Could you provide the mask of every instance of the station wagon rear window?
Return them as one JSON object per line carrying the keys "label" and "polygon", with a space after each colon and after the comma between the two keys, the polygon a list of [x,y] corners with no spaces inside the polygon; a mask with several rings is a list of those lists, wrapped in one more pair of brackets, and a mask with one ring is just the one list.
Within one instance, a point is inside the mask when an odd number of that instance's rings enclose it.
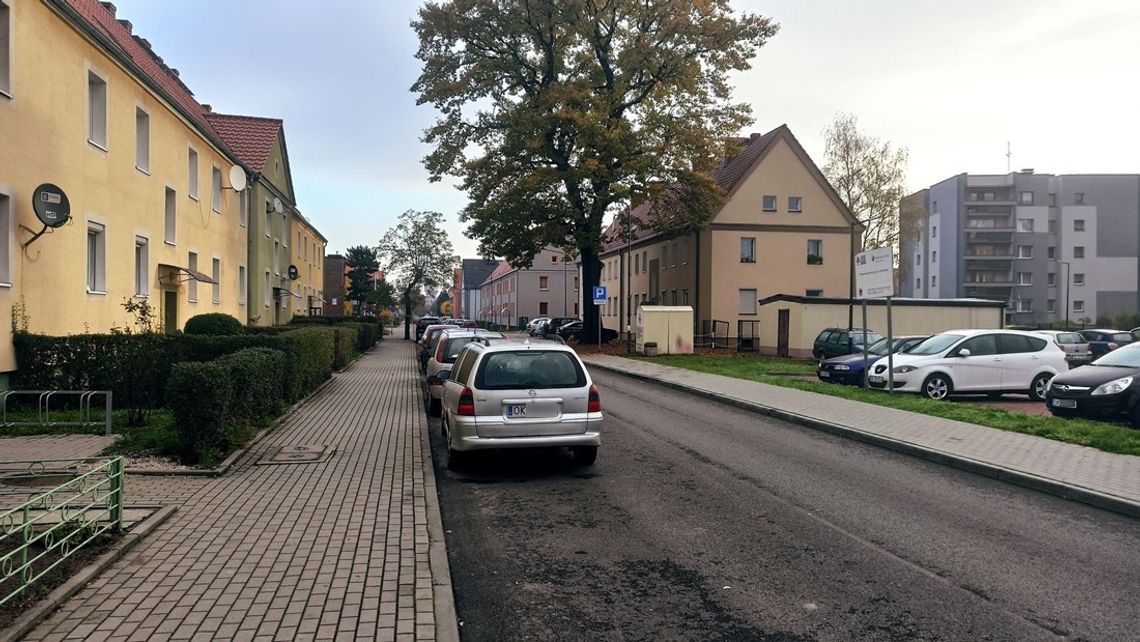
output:
{"label": "station wagon rear window", "polygon": [[527,350],[515,352],[493,352],[485,355],[477,372],[475,384],[476,388],[486,390],[565,388],[585,387],[586,383],[585,374],[577,360],[572,354],[562,351]]}

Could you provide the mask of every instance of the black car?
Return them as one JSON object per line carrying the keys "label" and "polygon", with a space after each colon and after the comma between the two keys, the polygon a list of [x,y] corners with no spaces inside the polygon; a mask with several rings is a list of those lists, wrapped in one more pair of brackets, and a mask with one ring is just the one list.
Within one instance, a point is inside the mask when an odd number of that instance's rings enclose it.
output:
{"label": "black car", "polygon": [[1057,375],[1052,379],[1046,392],[1045,401],[1049,410],[1056,416],[1107,419],[1127,419],[1133,427],[1140,428],[1140,343],[1133,343],[1117,349],[1095,360],[1091,363]]}
{"label": "black car", "polygon": [[817,336],[813,345],[812,356],[820,360],[861,352],[864,344],[864,336],[868,347],[882,339],[881,335],[874,331],[855,328],[850,329],[834,328],[827,328]]}
{"label": "black car", "polygon": [[437,317],[432,317],[422,317],[416,321],[416,329],[415,340],[418,342],[421,338],[424,331],[429,325],[438,324],[441,320]]}
{"label": "black car", "polygon": [[541,336],[545,336],[557,334],[562,327],[573,322],[578,321],[578,319],[573,317],[559,317],[555,318],[552,318],[539,328],[538,334]]}
{"label": "black car", "polygon": [[1078,332],[1089,342],[1089,351],[1093,359],[1100,357],[1124,345],[1132,343],[1135,338],[1132,333],[1107,329],[1086,329]]}
{"label": "black car", "polygon": [[[583,326],[583,321],[575,321],[568,324],[564,325],[558,330],[557,334],[567,341],[576,341],[580,340]],[[618,337],[618,331],[603,327],[601,331],[602,337],[602,342],[606,343],[615,339]]]}

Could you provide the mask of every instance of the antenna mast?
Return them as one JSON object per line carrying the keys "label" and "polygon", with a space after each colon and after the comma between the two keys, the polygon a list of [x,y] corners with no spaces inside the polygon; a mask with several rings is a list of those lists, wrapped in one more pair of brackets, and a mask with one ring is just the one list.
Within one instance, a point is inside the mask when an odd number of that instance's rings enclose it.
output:
{"label": "antenna mast", "polygon": [[1007,140],[1007,151],[1006,155],[1007,161],[1007,173],[1011,173],[1012,169],[1011,168],[1011,157],[1012,157],[1010,144]]}

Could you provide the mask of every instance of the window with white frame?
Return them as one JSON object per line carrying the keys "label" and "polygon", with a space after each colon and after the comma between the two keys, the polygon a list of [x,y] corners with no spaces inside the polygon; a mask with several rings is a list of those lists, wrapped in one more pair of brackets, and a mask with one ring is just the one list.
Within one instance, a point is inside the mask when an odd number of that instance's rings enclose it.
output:
{"label": "window with white frame", "polygon": [[212,208],[214,212],[221,213],[222,209],[222,176],[220,168],[212,165]]}
{"label": "window with white frame", "polygon": [[932,227],[931,236],[932,239],[937,238],[937,225],[933,225]]}
{"label": "window with white frame", "polygon": [[0,193],[0,284],[10,285],[12,281],[11,276],[11,228],[12,224],[11,205],[11,198],[6,194]]}
{"label": "window with white frame", "polygon": [[1031,191],[1021,191],[1019,194],[1019,203],[1023,205],[1032,205],[1034,202],[1034,193]]}
{"label": "window with white frame", "polygon": [[1017,228],[1018,232],[1029,233],[1034,231],[1033,219],[1024,218],[1018,220]]}
{"label": "window with white frame", "polygon": [[756,263],[755,244],[756,239],[753,237],[742,237],[740,240],[740,262],[745,263]]}
{"label": "window with white frame", "polygon": [[763,211],[768,212],[775,212],[777,208],[777,197],[774,195],[764,195],[762,198],[762,207]]}
{"label": "window with white frame", "polygon": [[10,53],[11,25],[10,10],[7,1],[0,0],[0,92],[11,95],[11,68]]}
{"label": "window with white frame", "polygon": [[1033,258],[1033,245],[1018,245],[1018,253],[1017,255],[1019,259],[1029,259]]}
{"label": "window with white frame", "polygon": [[239,265],[238,272],[238,279],[239,305],[247,305],[248,293],[247,270],[245,265]]}
{"label": "window with white frame", "polygon": [[1056,313],[1056,299],[1047,299],[1047,313]]}
{"label": "window with white frame", "polygon": [[802,212],[802,200],[803,200],[801,196],[788,196],[788,211],[792,213],[798,213]]}
{"label": "window with white frame", "polygon": [[1047,246],[1047,258],[1051,260],[1056,258],[1056,246]]}
{"label": "window with white frame", "polygon": [[1085,273],[1073,273],[1073,285],[1082,286],[1085,284]]}
{"label": "window with white frame", "polygon": [[248,216],[249,194],[245,191],[239,192],[239,216],[238,218],[239,226],[244,228],[248,226]]}
{"label": "window with white frame", "polygon": [[1085,302],[1082,300],[1074,300],[1072,304],[1073,312],[1081,313],[1085,311]]}
{"label": "window with white frame", "polygon": [[937,250],[935,250],[931,252],[931,263],[933,264],[937,263]]}
{"label": "window with white frame", "polygon": [[135,270],[134,287],[134,293],[136,297],[145,297],[149,295],[149,244],[147,238],[140,236],[136,236],[134,247]]}
{"label": "window with white frame", "polygon": [[549,276],[539,276],[539,290],[549,290]]}
{"label": "window with white frame", "polygon": [[199,195],[199,156],[197,151],[192,148],[188,148],[188,175],[188,196],[192,199],[197,200]]}
{"label": "window with white frame", "polygon": [[1080,259],[1085,258],[1085,246],[1074,246],[1073,251],[1073,258]]}
{"label": "window with white frame", "polygon": [[917,278],[916,277],[915,283],[915,287],[916,291],[921,289],[921,279]]}
{"label": "window with white frame", "polygon": [[[192,277],[187,282],[188,302],[197,302],[198,296],[198,280]],[[198,270],[198,254],[195,252],[188,252],[188,262],[187,266],[189,270],[196,271]]]}
{"label": "window with white frame", "polygon": [[738,313],[742,315],[753,315],[757,314],[757,289],[738,289]]}
{"label": "window with white frame", "polygon": [[272,235],[273,220],[272,213],[272,203],[267,199],[265,203],[264,230],[265,236],[269,239]]}
{"label": "window with white frame", "polygon": [[222,279],[221,272],[221,258],[212,258],[212,271],[211,275],[214,281],[212,285],[212,302],[218,305],[221,301],[221,283]]}
{"label": "window with white frame", "polygon": [[280,276],[281,272],[280,255],[280,243],[276,240],[274,241],[273,258],[273,266],[274,274]]}
{"label": "window with white frame", "polygon": [[88,292],[102,294],[106,292],[106,230],[104,225],[89,221],[87,233],[87,257],[86,264],[87,268],[86,287]]}
{"label": "window with white frame", "polygon": [[1085,204],[1085,193],[1081,192],[1076,192],[1074,200],[1076,205],[1081,205]]}
{"label": "window with white frame", "polygon": [[1073,227],[1075,232],[1080,232],[1085,231],[1085,223],[1086,223],[1085,219],[1074,219],[1073,223]]}
{"label": "window with white frame", "polygon": [[150,158],[150,121],[149,114],[140,107],[136,107],[136,116],[135,120],[136,128],[136,168],[141,171],[149,173],[150,168],[149,164]]}
{"label": "window with white frame", "polygon": [[822,240],[818,239],[809,239],[807,242],[807,263],[812,264],[822,264],[823,260],[822,253]]}
{"label": "window with white frame", "polygon": [[172,245],[176,243],[177,221],[177,203],[175,190],[168,187],[165,188],[164,211],[164,242]]}
{"label": "window with white frame", "polygon": [[1033,280],[1032,277],[1033,276],[1031,272],[1018,272],[1018,285],[1027,286],[1032,285]]}
{"label": "window with white frame", "polygon": [[1020,313],[1028,313],[1033,311],[1033,303],[1032,299],[1017,299],[1016,311]]}
{"label": "window with white frame", "polygon": [[88,70],[88,141],[93,144],[105,150],[108,144],[107,135],[107,107],[108,91],[107,82],[93,71]]}
{"label": "window with white frame", "polygon": [[1047,275],[1047,286],[1052,287],[1056,286],[1056,272],[1049,272]]}
{"label": "window with white frame", "polygon": [[271,279],[270,272],[267,268],[264,273],[264,307],[271,307]]}

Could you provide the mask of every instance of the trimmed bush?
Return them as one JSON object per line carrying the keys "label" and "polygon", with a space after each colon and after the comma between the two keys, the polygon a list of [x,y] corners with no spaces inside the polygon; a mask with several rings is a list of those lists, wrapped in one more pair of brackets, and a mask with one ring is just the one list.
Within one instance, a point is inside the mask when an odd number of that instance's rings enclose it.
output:
{"label": "trimmed bush", "polygon": [[170,337],[170,358],[172,362],[193,361],[209,361],[224,355],[248,348],[260,347],[285,350],[285,345],[281,337],[261,334],[249,334],[237,336],[186,335]]}
{"label": "trimmed bush", "polygon": [[266,335],[275,336],[283,333],[297,330],[300,326],[290,325],[283,326],[248,326],[244,329],[247,335]]}
{"label": "trimmed bush", "polygon": [[226,368],[231,389],[230,402],[227,419],[248,426],[259,426],[279,415],[284,399],[284,380],[286,356],[282,351],[266,348],[247,348],[221,357],[213,362]]}
{"label": "trimmed bush", "polygon": [[204,362],[200,363],[178,363],[172,367],[166,390],[166,403],[174,415],[175,429],[179,437],[181,461],[190,465],[199,463],[203,459],[228,450],[232,434],[227,423],[227,415],[231,405],[231,388],[226,367],[220,363]]}
{"label": "trimmed bush", "polygon": [[354,328],[357,332],[356,350],[360,353],[364,353],[371,348],[380,340],[381,326],[375,324],[365,323],[343,323],[338,327],[349,327]]}
{"label": "trimmed bush", "polygon": [[196,335],[243,335],[244,327],[238,319],[223,313],[207,313],[194,316],[187,320],[184,329],[185,334]]}
{"label": "trimmed bush", "polygon": [[350,363],[357,353],[357,348],[358,330],[351,324],[338,324],[332,328],[334,335],[334,368],[337,370],[342,370]]}
{"label": "trimmed bush", "polygon": [[291,357],[291,376],[286,382],[287,400],[292,401],[297,400],[315,390],[319,385],[330,377],[333,369],[335,336],[332,328],[311,327],[285,333],[273,338],[283,342],[287,352]]}

